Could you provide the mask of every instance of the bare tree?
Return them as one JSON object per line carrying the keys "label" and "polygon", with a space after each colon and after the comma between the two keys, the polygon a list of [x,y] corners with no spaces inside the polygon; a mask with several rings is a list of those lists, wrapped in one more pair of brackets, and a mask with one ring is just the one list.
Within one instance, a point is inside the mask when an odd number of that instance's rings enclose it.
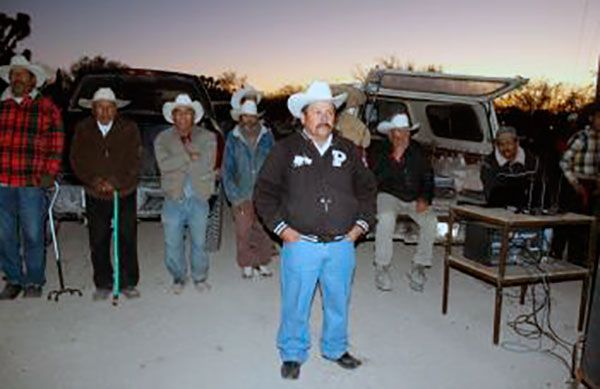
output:
{"label": "bare tree", "polygon": [[235,71],[231,70],[226,70],[222,74],[218,76],[217,81],[220,87],[226,91],[232,93],[238,89],[239,89],[245,84],[247,80],[247,76],[239,76]]}
{"label": "bare tree", "polygon": [[210,76],[203,75],[199,75],[198,77],[205,87],[210,97],[213,102],[224,102],[229,100],[231,96],[231,93],[223,88],[219,80],[214,77]]}
{"label": "bare tree", "polygon": [[94,72],[101,70],[119,69],[128,68],[129,66],[121,62],[114,60],[110,60],[105,57],[100,55],[97,55],[93,57],[86,56],[82,57],[72,64],[69,71],[71,79],[76,79],[82,75]]}
{"label": "bare tree", "polygon": [[504,109],[509,107],[513,107],[525,112],[532,113],[538,111],[547,111],[552,113],[565,112],[574,112],[593,101],[594,95],[594,91],[592,85],[582,87],[572,86],[567,86],[561,83],[551,83],[545,80],[535,80],[513,92],[496,101],[496,106],[500,109]]}
{"label": "bare tree", "polygon": [[284,85],[284,86],[269,94],[269,96],[273,98],[282,97],[286,97],[292,94],[299,92],[305,88],[301,85],[295,85],[287,84],[289,85]]}
{"label": "bare tree", "polygon": [[402,61],[397,55],[390,55],[377,58],[375,62],[372,66],[363,66],[357,65],[353,71],[352,74],[354,78],[361,82],[365,81],[370,71],[374,69],[396,69],[408,71],[433,72],[441,73],[443,69],[442,65],[433,64],[418,66],[412,61]]}

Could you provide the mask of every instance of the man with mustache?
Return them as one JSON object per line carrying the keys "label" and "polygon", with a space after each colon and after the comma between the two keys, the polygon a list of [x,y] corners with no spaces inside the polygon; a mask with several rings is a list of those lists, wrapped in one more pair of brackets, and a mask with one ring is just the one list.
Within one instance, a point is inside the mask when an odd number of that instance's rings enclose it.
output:
{"label": "man with mustache", "polygon": [[426,279],[425,269],[432,267],[433,247],[437,222],[437,218],[431,207],[433,196],[433,172],[428,159],[420,144],[410,138],[419,130],[420,124],[411,124],[409,116],[405,113],[399,113],[389,120],[379,123],[377,130],[388,137],[374,167],[375,174],[378,182],[376,243],[375,258],[375,283],[377,288],[382,291],[392,290],[392,281],[389,269],[393,255],[393,237],[397,216],[401,214],[408,215],[419,227],[419,239],[416,251],[412,259],[411,269],[407,274],[410,289],[422,293]]}
{"label": "man with mustache", "polygon": [[[45,280],[45,259],[44,231],[47,208],[45,188],[51,186],[60,169],[64,139],[63,126],[60,111],[49,98],[40,95],[39,89],[47,78],[44,71],[40,66],[30,63],[24,56],[16,55],[11,60],[10,64],[0,67],[0,75],[9,85],[0,98],[0,261],[7,281],[0,295],[0,300],[15,299],[24,289],[24,297],[40,297]],[[19,241],[24,243],[24,255],[21,259]]]}
{"label": "man with mustache", "polygon": [[521,208],[526,205],[527,193],[529,185],[529,179],[536,168],[535,158],[520,146],[515,127],[503,126],[498,129],[494,140],[495,146],[493,152],[485,157],[479,174],[483,184],[487,205],[493,207],[503,207],[510,206]]}
{"label": "man with mustache", "polygon": [[277,341],[282,361],[281,376],[285,379],[298,379],[301,364],[307,360],[310,343],[309,319],[312,300],[317,283],[321,287],[323,306],[323,331],[321,341],[321,352],[325,359],[333,361],[345,369],[356,369],[362,362],[348,352],[348,310],[355,259],[354,242],[374,224],[376,183],[373,175],[362,163],[352,142],[332,132],[336,117],[336,111],[346,99],[346,93],[333,97],[328,83],[315,81],[306,91],[292,95],[288,100],[288,107],[293,116],[301,120],[303,130],[288,137],[276,144],[260,171],[254,194],[255,206],[265,225],[283,240],[281,255],[281,318]]}

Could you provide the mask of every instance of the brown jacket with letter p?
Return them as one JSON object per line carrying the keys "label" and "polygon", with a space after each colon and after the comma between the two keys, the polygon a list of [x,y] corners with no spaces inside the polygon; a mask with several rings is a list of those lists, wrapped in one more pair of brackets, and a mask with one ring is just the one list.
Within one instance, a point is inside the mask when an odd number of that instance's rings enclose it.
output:
{"label": "brown jacket with letter p", "polygon": [[356,224],[366,232],[374,225],[376,208],[376,182],[372,173],[366,168],[358,157],[353,143],[334,132],[331,145],[324,155],[320,155],[312,141],[303,133],[295,133],[277,143],[267,158],[260,171],[254,191],[254,200],[257,211],[267,228],[278,235],[288,226],[305,235],[314,235],[324,240],[345,234]]}
{"label": "brown jacket with letter p", "polygon": [[105,137],[98,127],[96,120],[92,117],[85,118],[76,125],[75,132],[71,147],[70,159],[72,168],[75,174],[83,184],[87,193],[91,196],[99,199],[108,200],[112,199],[112,193],[98,192],[95,187],[95,182],[99,179],[107,179],[119,193],[120,197],[124,197],[134,192],[137,187],[141,163],[142,147],[140,134],[137,125],[132,121],[116,115],[110,130]]}

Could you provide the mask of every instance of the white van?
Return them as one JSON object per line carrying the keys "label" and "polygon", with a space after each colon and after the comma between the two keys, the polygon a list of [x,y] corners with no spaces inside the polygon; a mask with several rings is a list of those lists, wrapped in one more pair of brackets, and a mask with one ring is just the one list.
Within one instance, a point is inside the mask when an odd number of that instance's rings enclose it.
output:
{"label": "white van", "polygon": [[[361,110],[361,118],[370,129],[372,136],[372,143],[367,152],[371,156],[379,152],[383,137],[375,131],[379,121],[390,119],[395,113],[406,112],[414,123],[421,123],[420,131],[413,137],[430,152],[432,164],[434,169],[436,189],[433,205],[439,219],[443,220],[448,214],[449,206],[458,202],[483,203],[483,188],[479,175],[482,158],[493,151],[493,137],[499,126],[493,103],[495,99],[527,83],[527,79],[519,77],[513,78],[499,78],[397,70],[389,69],[376,69],[371,71],[361,88],[368,98]],[[440,235],[445,234],[446,224],[439,226]],[[411,237],[404,241],[412,241]]]}

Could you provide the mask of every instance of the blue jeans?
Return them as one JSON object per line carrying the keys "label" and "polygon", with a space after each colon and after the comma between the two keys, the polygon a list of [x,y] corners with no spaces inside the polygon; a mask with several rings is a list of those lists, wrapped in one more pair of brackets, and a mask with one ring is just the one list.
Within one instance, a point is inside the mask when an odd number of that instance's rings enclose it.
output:
{"label": "blue jeans", "polygon": [[310,346],[309,320],[312,302],[317,283],[320,284],[323,306],[323,321],[321,343],[321,354],[328,359],[338,359],[348,348],[348,315],[352,278],[355,266],[355,253],[354,244],[346,239],[338,242],[324,243],[315,243],[304,241],[284,243],[281,253],[281,318],[277,341],[281,360],[303,362],[307,359]]}
{"label": "blue jeans", "polygon": [[209,206],[206,200],[194,196],[179,201],[166,199],[163,205],[162,217],[165,239],[165,264],[175,282],[185,282],[188,270],[187,262],[185,256],[185,244],[184,240],[187,225],[191,242],[190,264],[192,281],[199,282],[206,280],[209,266],[208,257],[205,247],[205,241],[209,210]]}
{"label": "blue jeans", "polygon": [[[45,224],[47,213],[47,200],[44,189],[35,187],[0,187],[0,259],[2,263],[2,268],[9,284],[42,286],[45,282],[45,244],[44,240]],[[24,273],[20,250],[20,241],[24,246]]]}

